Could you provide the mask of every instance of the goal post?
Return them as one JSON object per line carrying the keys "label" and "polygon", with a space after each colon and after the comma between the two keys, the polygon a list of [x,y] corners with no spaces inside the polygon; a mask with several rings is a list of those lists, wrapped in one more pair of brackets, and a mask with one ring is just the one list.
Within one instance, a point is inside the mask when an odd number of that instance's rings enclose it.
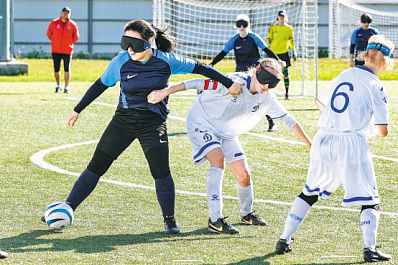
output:
{"label": "goal post", "polygon": [[[350,42],[353,31],[360,26],[360,16],[365,13],[372,15],[372,21],[371,26],[379,30],[379,34],[383,35],[390,40],[396,45],[398,44],[398,2],[395,0],[391,1],[387,0],[376,1],[380,4],[388,4],[383,8],[376,9],[371,8],[375,1],[368,1],[364,0],[360,1],[356,0],[329,0],[329,58],[348,58],[350,51]],[[395,4],[395,8],[391,8],[391,4]]]}
{"label": "goal post", "polygon": [[[237,15],[242,14],[249,16],[251,24],[251,30],[262,37],[266,41],[269,28],[276,22],[278,11],[284,9],[288,16],[288,23],[293,27],[295,38],[295,45],[298,57],[297,61],[292,60],[292,65],[289,69],[289,75],[291,82],[289,94],[304,96],[316,96],[317,92],[318,33],[317,26],[318,11],[317,6],[317,0],[271,0],[267,1],[255,0],[177,0],[153,0],[154,25],[164,28],[169,27],[169,33],[177,39],[176,53],[209,64],[214,57],[222,50],[227,42],[237,31],[235,25]],[[235,71],[234,53],[232,49],[223,60],[216,64],[215,68],[224,73]],[[284,85],[282,81],[275,90],[278,94],[284,94]],[[261,57],[266,56],[261,50]]]}

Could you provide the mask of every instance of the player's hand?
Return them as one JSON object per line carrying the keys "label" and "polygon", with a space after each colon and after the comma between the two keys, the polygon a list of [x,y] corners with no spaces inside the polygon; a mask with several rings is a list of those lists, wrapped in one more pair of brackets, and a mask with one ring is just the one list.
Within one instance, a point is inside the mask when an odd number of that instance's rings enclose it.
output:
{"label": "player's hand", "polygon": [[282,67],[283,68],[287,67],[286,66],[286,62],[282,61],[283,60],[278,60],[278,61]]}
{"label": "player's hand", "polygon": [[297,59],[296,52],[293,50],[292,56],[295,62]]}
{"label": "player's hand", "polygon": [[155,104],[161,101],[166,97],[168,96],[168,95],[165,89],[161,89],[163,90],[155,90],[150,93],[147,97],[147,99],[148,103]]}
{"label": "player's hand", "polygon": [[71,127],[73,127],[79,116],[79,113],[78,113],[73,110],[68,114],[67,119],[67,124]]}
{"label": "player's hand", "polygon": [[208,65],[211,67],[213,67],[213,65],[211,64]]}
{"label": "player's hand", "polygon": [[229,92],[234,99],[236,99],[236,95],[238,95],[242,93],[242,88],[244,85],[243,83],[235,82],[228,88],[228,90]]}
{"label": "player's hand", "polygon": [[355,62],[354,61],[350,61],[350,66],[353,67],[355,66]]}

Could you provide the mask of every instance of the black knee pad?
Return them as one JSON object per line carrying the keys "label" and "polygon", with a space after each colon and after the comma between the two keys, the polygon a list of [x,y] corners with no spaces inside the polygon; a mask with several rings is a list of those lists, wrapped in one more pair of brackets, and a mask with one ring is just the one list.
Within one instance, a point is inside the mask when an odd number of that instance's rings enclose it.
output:
{"label": "black knee pad", "polygon": [[318,201],[318,197],[317,195],[309,196],[308,196],[303,193],[302,193],[297,197],[299,197],[309,204],[311,206],[317,202]]}
{"label": "black knee pad", "polygon": [[115,159],[111,156],[97,148],[95,151],[93,156],[87,167],[90,171],[100,176],[102,176],[109,168]]}
{"label": "black knee pad", "polygon": [[380,210],[380,204],[377,204],[373,205],[363,205],[361,209],[361,212],[365,210],[366,209],[374,209],[378,211]]}
{"label": "black knee pad", "polygon": [[159,179],[167,177],[170,173],[169,160],[169,152],[168,148],[160,147],[153,147],[148,150],[145,154],[146,159],[147,159],[152,176],[155,179]]}

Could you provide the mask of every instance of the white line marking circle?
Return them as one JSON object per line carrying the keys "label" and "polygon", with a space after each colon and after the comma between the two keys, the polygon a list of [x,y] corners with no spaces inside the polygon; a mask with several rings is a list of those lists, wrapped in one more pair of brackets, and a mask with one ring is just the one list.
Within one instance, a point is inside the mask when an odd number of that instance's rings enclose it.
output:
{"label": "white line marking circle", "polygon": [[[77,177],[80,175],[79,173],[71,172],[67,170],[57,167],[44,161],[44,156],[52,152],[57,151],[63,149],[84,145],[97,143],[99,140],[92,140],[79,143],[63,145],[39,151],[31,156],[30,159],[33,163],[41,167],[58,173],[65,174]],[[155,190],[155,188],[150,186],[146,186],[132,183],[109,180],[100,177],[100,181],[112,184],[136,188],[146,189],[151,190]],[[359,210],[350,208],[337,207],[319,206],[315,205],[311,207],[313,208],[331,210],[338,211],[342,211],[359,212]],[[281,205],[289,206],[293,204],[289,202],[275,201],[271,200],[255,199],[254,202]],[[200,193],[178,190],[176,190],[176,193],[196,196],[207,197],[207,193]],[[398,213],[384,212],[379,213],[392,217],[398,217]],[[238,200],[238,197],[226,196],[222,197],[228,199]]]}
{"label": "white line marking circle", "polygon": [[[81,174],[61,169],[44,161],[44,156],[51,152],[59,150],[76,146],[90,144],[99,142],[97,140],[92,140],[79,143],[71,144],[64,145],[43,150],[36,153],[30,157],[31,161],[41,167],[58,173],[65,174],[77,177]],[[153,187],[130,183],[109,180],[101,178],[100,177],[100,181],[113,184],[137,188],[147,189],[152,190],[156,189]],[[262,138],[271,139],[277,141],[293,144],[305,145],[305,143],[296,141],[288,140],[281,138],[273,137],[260,134],[256,133],[248,132],[247,134]],[[313,205],[312,208],[331,210],[342,211],[361,212],[357,209],[338,207],[334,207]],[[275,201],[270,200],[254,199],[254,202],[258,202],[265,203],[289,206],[293,204],[289,202]],[[176,193],[206,197],[207,197],[207,193],[198,193],[186,191],[176,190]],[[398,163],[398,159],[375,155],[372,156],[375,158],[392,161]],[[398,213],[386,212],[379,212],[382,214],[393,217],[398,217]],[[170,115],[167,117],[174,119],[186,122],[185,118]],[[104,103],[98,102],[93,102],[93,104],[115,107],[115,105],[111,104]],[[238,197],[226,196],[222,198],[238,200]],[[69,97],[65,97],[65,99],[79,101],[79,98]]]}

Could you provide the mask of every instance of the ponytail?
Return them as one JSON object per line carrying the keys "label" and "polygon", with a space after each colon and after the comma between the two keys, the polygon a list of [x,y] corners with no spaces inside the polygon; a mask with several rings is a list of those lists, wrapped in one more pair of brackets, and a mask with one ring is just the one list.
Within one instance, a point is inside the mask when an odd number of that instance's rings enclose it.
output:
{"label": "ponytail", "polygon": [[154,27],[156,33],[156,37],[155,40],[157,49],[161,51],[168,52],[173,52],[176,46],[176,42],[175,38],[165,32],[169,29],[168,28],[164,29],[160,29],[156,27]]}

